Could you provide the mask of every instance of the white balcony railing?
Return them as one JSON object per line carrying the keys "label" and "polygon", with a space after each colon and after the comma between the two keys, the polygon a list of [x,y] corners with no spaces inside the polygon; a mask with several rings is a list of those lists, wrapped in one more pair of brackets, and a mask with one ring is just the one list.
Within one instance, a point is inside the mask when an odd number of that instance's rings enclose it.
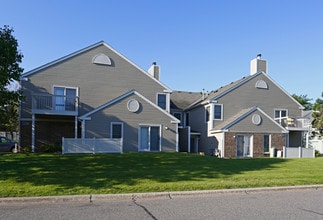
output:
{"label": "white balcony railing", "polygon": [[287,117],[285,118],[275,119],[276,123],[277,122],[284,127],[290,130],[308,130],[310,124],[308,119],[302,118]]}
{"label": "white balcony railing", "polygon": [[36,114],[48,114],[67,115],[77,115],[78,113],[78,97],[72,97],[59,95],[41,94],[36,94],[32,95],[32,112]]}

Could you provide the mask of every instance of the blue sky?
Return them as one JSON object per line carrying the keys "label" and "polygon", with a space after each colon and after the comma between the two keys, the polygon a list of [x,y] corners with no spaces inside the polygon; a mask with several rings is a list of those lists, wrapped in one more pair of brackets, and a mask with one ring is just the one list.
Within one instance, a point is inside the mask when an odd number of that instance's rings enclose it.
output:
{"label": "blue sky", "polygon": [[0,25],[10,25],[14,30],[14,35],[18,41],[20,50],[24,56],[22,67],[27,71],[35,68],[103,40],[111,46],[146,71],[155,60],[161,69],[160,80],[173,90],[194,91],[210,91],[218,88],[249,74],[250,60],[254,59],[259,52],[268,63],[268,74],[290,94],[305,95],[314,100],[320,97],[323,90],[323,1],[319,0],[297,1],[299,0],[204,0],[198,1],[176,0],[163,1],[151,0],[98,0],[94,1],[54,0],[0,0]]}

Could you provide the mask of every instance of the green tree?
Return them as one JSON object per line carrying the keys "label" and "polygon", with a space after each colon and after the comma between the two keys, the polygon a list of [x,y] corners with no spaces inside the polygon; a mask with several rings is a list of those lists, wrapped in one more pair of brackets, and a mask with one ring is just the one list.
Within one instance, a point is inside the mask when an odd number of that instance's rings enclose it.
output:
{"label": "green tree", "polygon": [[[313,105],[313,115],[312,115],[314,119],[312,123],[313,127],[314,128],[315,128],[319,131],[320,135],[323,135],[323,99],[318,98]],[[323,93],[322,91],[321,97],[323,98]]]}
{"label": "green tree", "polygon": [[13,132],[18,130],[18,114],[19,102],[12,104],[4,107],[1,115],[1,119],[0,130],[2,131],[11,132],[11,136],[13,136]]}
{"label": "green tree", "polygon": [[299,95],[293,94],[292,97],[300,103],[304,108],[304,110],[310,110],[312,109],[312,105],[311,100],[313,99],[308,98],[307,95]]}
{"label": "green tree", "polygon": [[0,28],[0,127],[6,131],[16,131],[18,122],[18,113],[17,108],[19,101],[23,97],[20,90],[16,90],[9,87],[11,84],[19,81],[21,74],[23,70],[19,65],[22,61],[23,56],[18,50],[18,42],[12,34],[13,33],[13,29],[6,25],[2,28]]}

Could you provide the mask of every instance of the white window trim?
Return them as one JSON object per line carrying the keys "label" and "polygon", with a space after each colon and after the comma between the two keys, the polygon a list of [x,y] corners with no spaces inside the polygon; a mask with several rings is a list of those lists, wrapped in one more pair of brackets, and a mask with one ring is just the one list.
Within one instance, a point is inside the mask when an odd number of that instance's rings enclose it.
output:
{"label": "white window trim", "polygon": [[[274,120],[277,122],[278,119],[280,124],[283,122],[281,121],[288,118],[288,109],[279,108],[275,108],[277,109],[274,109]],[[281,117],[281,111],[286,111],[286,116],[285,117]],[[276,111],[280,111],[280,117],[276,118],[276,113],[275,115]]]}
{"label": "white window trim", "polygon": [[[223,121],[223,104],[213,104],[212,107],[212,111],[210,112],[214,113],[212,115],[212,119],[214,120]],[[215,106],[221,106],[221,118],[220,119],[216,119],[214,118],[214,114]]]}
{"label": "white window trim", "polygon": [[[206,105],[204,109],[204,119],[205,123],[210,123],[208,122],[212,121],[211,110],[211,105]],[[209,107],[209,118],[207,118],[207,110]]]}
{"label": "white window trim", "polygon": [[[288,109],[279,108],[275,108],[274,111],[274,119],[285,118],[289,117],[288,116]],[[276,111],[280,111],[280,117],[278,118],[276,118],[275,113]],[[286,117],[281,117],[281,111],[286,111]]]}
{"label": "white window trim", "polygon": [[110,139],[118,139],[120,138],[115,138],[111,137],[113,136],[113,125],[121,125],[121,138],[119,139],[123,139],[124,135],[123,137],[123,131],[124,133],[123,128],[123,122],[111,122],[110,125]]}
{"label": "white window trim", "polygon": [[64,96],[65,94],[66,96],[66,89],[75,89],[76,91],[76,97],[80,96],[79,95],[79,88],[78,87],[64,86],[57,85],[53,85],[52,90],[52,94],[54,94],[55,88],[64,88],[65,89],[64,93],[65,92]]}
{"label": "white window trim", "polygon": [[[236,151],[237,151],[237,138],[239,136],[248,136],[250,137],[249,141],[250,139],[249,151],[249,155],[243,156],[244,157],[248,158],[247,157],[253,158],[251,157],[253,157],[254,145],[254,135],[252,134],[247,134],[239,133],[237,134],[236,135],[235,141],[236,143]],[[236,157],[238,157],[238,152],[237,152],[236,153]]]}
{"label": "white window trim", "polygon": [[263,153],[265,154],[269,154],[271,147],[271,134],[267,134],[263,134],[263,137],[266,135],[270,136],[269,137],[269,141],[268,145],[269,143],[268,150],[269,151],[264,151],[265,144],[265,140],[263,139]]}
{"label": "white window trim", "polygon": [[161,152],[161,148],[162,134],[162,125],[160,124],[139,124],[138,129],[138,152],[156,152],[150,150],[150,146],[149,145],[149,150],[142,150],[140,149],[141,139],[141,127],[149,127],[150,130],[150,127],[159,127],[159,151],[157,152]]}
{"label": "white window trim", "polygon": [[158,103],[158,95],[165,95],[166,97],[166,109],[164,109],[165,111],[170,112],[170,95],[169,93],[165,93],[159,92],[161,93],[156,93],[156,105],[159,106]]}
{"label": "white window trim", "polygon": [[[68,89],[72,89],[76,91],[76,98],[80,97],[79,96],[79,89],[78,87],[64,86],[57,85],[53,85],[52,88],[52,92],[53,96],[55,93],[55,88],[63,88],[64,90],[64,96],[66,99],[66,90]],[[77,110],[79,105],[79,101],[80,100],[76,99],[75,108],[75,110]],[[56,106],[54,106],[52,107],[56,109]],[[53,103],[57,102],[55,101],[57,100],[53,101]],[[66,110],[65,108],[65,104],[64,106],[64,110]]]}

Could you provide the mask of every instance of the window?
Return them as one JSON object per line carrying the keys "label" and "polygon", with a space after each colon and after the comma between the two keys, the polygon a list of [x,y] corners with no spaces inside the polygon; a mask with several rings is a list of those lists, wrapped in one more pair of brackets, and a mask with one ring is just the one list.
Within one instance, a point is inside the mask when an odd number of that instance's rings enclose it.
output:
{"label": "window", "polygon": [[276,110],[275,111],[275,121],[281,124],[284,122],[284,119],[287,119],[287,110],[283,109],[278,109]]}
{"label": "window", "polygon": [[275,110],[275,118],[283,118],[287,116],[287,110]]}
{"label": "window", "polygon": [[7,138],[3,137],[1,137],[1,143],[6,143],[10,142]]}
{"label": "window", "polygon": [[205,110],[205,120],[206,122],[210,121],[210,106],[207,106]]}
{"label": "window", "polygon": [[180,124],[181,126],[182,124],[182,113],[178,112],[176,112],[172,115],[175,115],[173,116],[177,118],[177,119],[181,121]]}
{"label": "window", "polygon": [[123,134],[122,136],[123,131],[122,133],[123,128],[123,124],[119,122],[112,122],[111,125],[111,132],[110,137],[113,139],[118,139],[122,138]]}
{"label": "window", "polygon": [[270,135],[269,134],[265,134],[264,136],[263,143],[263,147],[264,153],[269,153],[270,143]]}
{"label": "window", "polygon": [[106,55],[101,53],[102,54],[99,54],[95,55],[92,59],[92,63],[96,64],[103,65],[111,66],[112,63],[110,58]]}
{"label": "window", "polygon": [[222,120],[222,105],[214,105],[214,119],[217,120]]}
{"label": "window", "polygon": [[163,109],[166,110],[167,105],[166,100],[167,100],[166,98],[166,94],[158,94],[157,97],[157,105]]}
{"label": "window", "polygon": [[68,111],[75,111],[76,109],[76,104],[77,90],[76,88],[58,87],[54,87],[54,108],[55,110]]}
{"label": "window", "polygon": [[268,84],[263,80],[258,80],[255,85],[256,88],[261,89],[268,89]]}

